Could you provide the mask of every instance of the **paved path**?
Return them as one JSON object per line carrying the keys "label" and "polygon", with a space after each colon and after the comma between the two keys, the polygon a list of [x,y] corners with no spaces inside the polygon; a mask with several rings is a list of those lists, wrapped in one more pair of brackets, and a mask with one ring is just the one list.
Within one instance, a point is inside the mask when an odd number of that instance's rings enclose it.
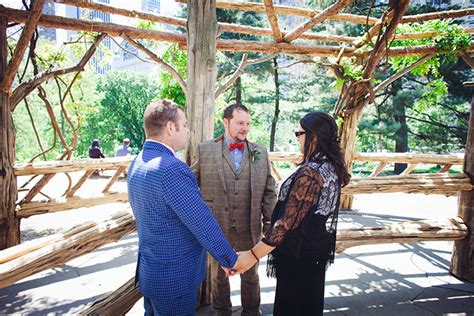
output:
{"label": "paved path", "polygon": [[[353,247],[336,256],[335,264],[330,267],[327,274],[325,315],[474,315],[474,284],[458,280],[448,273],[453,242],[424,242],[408,244],[389,244]],[[112,291],[129,279],[134,273],[137,250],[137,238],[135,233],[117,242],[107,245],[91,253],[71,261],[62,266],[36,274],[0,291],[0,314],[27,314],[34,315],[57,314],[74,314],[105,293]],[[397,194],[358,195],[356,199],[353,211],[341,213],[340,226],[349,224],[375,226],[387,223],[428,218],[451,217],[456,216],[456,198],[451,197]],[[28,237],[48,234],[79,222],[106,216],[125,206],[119,203],[106,207],[99,207],[33,217],[22,222],[23,230]],[[271,315],[275,286],[275,281],[264,276],[265,261],[261,260],[260,267],[262,294],[262,313]],[[234,276],[231,283],[232,300],[238,316],[240,303],[239,278]],[[143,315],[141,300],[127,315]],[[206,306],[198,310],[197,315],[214,315],[211,306]]]}

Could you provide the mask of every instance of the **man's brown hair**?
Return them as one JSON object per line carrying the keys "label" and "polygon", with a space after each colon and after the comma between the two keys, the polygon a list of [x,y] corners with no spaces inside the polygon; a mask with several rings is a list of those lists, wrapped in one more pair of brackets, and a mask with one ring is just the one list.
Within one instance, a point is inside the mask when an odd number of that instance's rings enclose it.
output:
{"label": "man's brown hair", "polygon": [[234,110],[238,111],[241,110],[245,112],[250,114],[249,109],[245,106],[239,103],[235,103],[235,104],[230,105],[224,109],[223,118],[227,119],[229,120],[233,118],[233,114]]}
{"label": "man's brown hair", "polygon": [[164,99],[157,101],[152,101],[147,107],[144,113],[144,125],[146,137],[149,138],[160,136],[164,127],[168,122],[172,122],[176,124],[176,128],[179,132],[179,127],[176,123],[178,122],[179,117],[178,110],[182,110],[177,104],[169,100]]}

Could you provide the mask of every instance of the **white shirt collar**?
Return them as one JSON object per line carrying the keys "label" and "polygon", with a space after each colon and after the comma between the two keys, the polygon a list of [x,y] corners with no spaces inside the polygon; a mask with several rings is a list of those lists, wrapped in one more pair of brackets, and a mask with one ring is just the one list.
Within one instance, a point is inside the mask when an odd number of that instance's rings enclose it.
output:
{"label": "white shirt collar", "polygon": [[162,142],[155,140],[150,139],[146,139],[146,142],[153,142],[158,143],[166,147],[167,148],[172,152],[175,157],[176,155],[176,154],[174,150],[169,146],[165,144]]}

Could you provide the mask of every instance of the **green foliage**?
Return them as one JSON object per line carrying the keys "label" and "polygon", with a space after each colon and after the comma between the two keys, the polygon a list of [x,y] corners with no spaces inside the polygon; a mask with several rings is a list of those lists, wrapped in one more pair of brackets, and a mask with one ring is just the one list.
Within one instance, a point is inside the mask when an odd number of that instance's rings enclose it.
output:
{"label": "green foliage", "polygon": [[141,21],[137,24],[137,28],[148,30],[152,30],[156,28],[156,22],[152,21]]}
{"label": "green foliage", "polygon": [[146,107],[157,95],[158,91],[158,87],[157,83],[149,79],[147,76],[122,72],[110,73],[100,79],[97,86],[97,92],[103,94],[103,98],[99,106],[85,117],[85,123],[80,133],[80,142],[78,148],[78,154],[81,156],[87,156],[89,147],[92,140],[97,138],[101,141],[101,145],[107,156],[113,156],[115,147],[121,143],[123,138],[128,137],[131,141],[131,145],[135,152],[141,147],[145,139],[143,127],[143,113]]}
{"label": "green foliage", "polygon": [[341,65],[343,70],[343,78],[337,78],[331,85],[335,90],[340,91],[342,88],[345,82],[350,81],[355,82],[363,79],[363,65],[359,65],[355,63],[355,60],[346,58],[341,61]]}
{"label": "green foliage", "polygon": [[[420,76],[428,75],[430,73],[435,76],[439,75],[437,71],[441,62],[455,61],[457,57],[456,53],[470,46],[470,35],[464,32],[462,28],[457,25],[453,24],[452,20],[432,20],[422,23],[414,23],[400,24],[397,28],[397,33],[409,34],[431,32],[437,32],[436,36],[424,38],[405,40],[397,40],[390,43],[391,47],[403,46],[407,47],[421,45],[435,45],[438,50],[437,57],[429,60],[410,71],[415,75]],[[395,71],[399,71],[418,60],[419,56],[414,55],[410,56],[397,57],[390,59],[390,63]]]}
{"label": "green foliage", "polygon": [[[19,103],[13,114],[14,123],[17,130],[17,160],[23,162],[28,161],[42,151],[38,142],[31,120],[33,121],[44,150],[48,150],[53,147],[46,155],[46,159],[54,160],[61,156],[63,149],[59,137],[55,136],[45,104],[38,96],[38,91],[33,91],[26,97],[31,113],[31,119],[23,101]],[[36,59],[39,73],[52,69],[66,68],[76,64],[82,57],[92,41],[91,36],[86,33],[80,33],[69,44],[58,47],[51,41],[39,38],[36,44]],[[95,78],[93,73],[88,72],[88,66],[85,71],[78,75],[71,89],[72,98],[68,93],[63,103],[74,127],[84,123],[84,116],[91,112],[96,108],[102,96],[95,91]],[[52,108],[57,122],[68,144],[72,142],[73,131],[62,113],[59,99],[58,84],[61,90],[61,98],[76,74],[74,73],[62,75],[58,83],[53,79],[42,84]],[[32,65],[30,61],[21,82],[32,79],[34,73]],[[20,67],[22,74],[26,64],[24,59]],[[14,85],[20,85],[18,76]],[[14,46],[16,43],[12,41],[10,45]],[[43,159],[43,156],[37,159]]]}
{"label": "green foliage", "polygon": [[[168,99],[172,100],[178,104],[185,106],[186,102],[186,98],[184,92],[181,87],[178,83],[171,75],[171,74],[165,71],[160,72],[161,86],[159,98],[164,99]],[[178,45],[170,45],[163,55],[163,60],[175,68],[182,78],[186,80],[187,62],[187,53],[184,51],[179,49]]]}
{"label": "green foliage", "polygon": [[[463,32],[462,28],[456,25],[450,20],[433,20],[422,23],[400,24],[397,29],[397,32],[407,34],[427,32],[437,32],[436,36],[426,38],[392,41],[391,46],[435,45],[438,50],[437,56],[428,60],[411,70],[412,74],[419,77],[428,77],[428,82],[423,88],[423,92],[420,98],[415,102],[414,107],[417,111],[426,111],[429,106],[439,103],[444,96],[448,93],[448,87],[442,75],[439,71],[442,64],[451,63],[456,62],[457,57],[456,53],[470,45],[470,35]],[[393,70],[397,72],[414,63],[421,57],[414,55],[412,56],[397,57],[389,60]]]}
{"label": "green foliage", "polygon": [[429,106],[440,102],[443,97],[448,91],[446,83],[442,78],[439,78],[434,80],[427,83],[428,90],[426,88],[422,95],[422,96],[419,100],[415,102],[414,106],[417,110],[421,111],[425,111]]}
{"label": "green foliage", "polygon": [[345,59],[342,63],[344,75],[345,78],[348,78],[354,81],[358,81],[362,79],[363,71],[363,65],[359,65],[352,63],[349,59]]}

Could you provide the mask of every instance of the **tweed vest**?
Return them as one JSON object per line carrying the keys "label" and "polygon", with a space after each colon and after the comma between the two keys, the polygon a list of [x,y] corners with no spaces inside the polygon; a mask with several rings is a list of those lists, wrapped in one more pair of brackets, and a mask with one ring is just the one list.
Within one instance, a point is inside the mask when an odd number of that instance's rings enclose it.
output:
{"label": "tweed vest", "polygon": [[223,165],[224,177],[227,190],[228,202],[228,212],[230,227],[235,229],[238,233],[250,230],[250,204],[251,196],[250,173],[250,168],[248,156],[249,154],[246,147],[244,151],[239,171],[235,170],[235,164],[227,149],[223,149],[224,158],[223,161]]}

